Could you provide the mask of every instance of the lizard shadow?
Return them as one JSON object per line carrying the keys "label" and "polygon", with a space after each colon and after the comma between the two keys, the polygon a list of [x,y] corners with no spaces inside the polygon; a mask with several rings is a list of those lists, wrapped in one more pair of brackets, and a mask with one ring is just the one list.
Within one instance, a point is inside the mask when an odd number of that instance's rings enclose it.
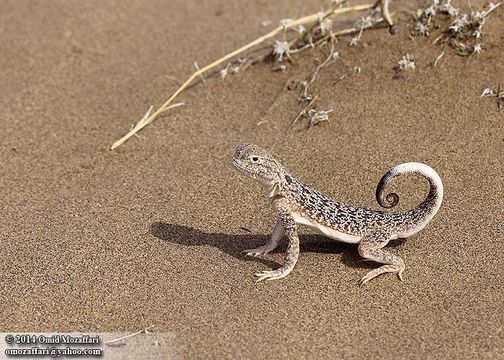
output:
{"label": "lizard shadow", "polygon": [[[277,268],[282,265],[278,262],[266,259],[263,257],[251,257],[244,254],[243,250],[248,249],[252,249],[263,245],[269,241],[270,235],[242,234],[244,235],[231,235],[220,233],[208,233],[186,226],[161,222],[155,222],[151,224],[150,234],[161,240],[187,246],[210,246],[215,247],[241,261],[252,261],[260,263],[271,268]],[[301,253],[307,252],[335,254],[341,254],[341,260],[345,265],[356,268],[375,268],[378,264],[364,259],[359,256],[356,245],[341,243],[316,234],[308,234],[306,235],[300,235],[300,249]],[[285,253],[287,240],[284,238],[278,248],[271,253]],[[388,247],[395,247],[404,244],[403,239],[389,243]]]}

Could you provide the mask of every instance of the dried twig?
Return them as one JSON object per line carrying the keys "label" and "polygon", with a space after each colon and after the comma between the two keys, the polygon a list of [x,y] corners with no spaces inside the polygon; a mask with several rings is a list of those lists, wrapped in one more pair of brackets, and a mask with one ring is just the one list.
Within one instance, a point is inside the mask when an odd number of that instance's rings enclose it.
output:
{"label": "dried twig", "polygon": [[334,37],[332,37],[331,40],[331,47],[330,52],[325,61],[318,65],[312,75],[310,81],[309,79],[308,83],[311,84],[315,81],[317,75],[321,68],[327,65],[331,60],[334,61],[336,60],[334,56],[335,55],[334,48]]}
{"label": "dried twig", "polygon": [[[121,145],[131,137],[135,135],[144,127],[153,121],[155,117],[151,113],[153,106],[151,106],[147,112],[146,112],[142,118],[127,134],[117,141],[112,145],[111,150],[116,148]],[[156,113],[159,114],[170,109],[184,105],[184,103],[177,103],[172,105],[168,105],[157,110]]]}
{"label": "dried twig", "polygon": [[308,104],[296,117],[291,123],[288,128],[287,131],[290,130],[301,117],[304,116],[311,107],[317,98],[319,96],[315,95]]}
{"label": "dried twig", "polygon": [[[380,28],[378,26],[387,22],[383,18],[379,18],[372,24],[368,24],[363,26],[359,28],[354,27],[331,32],[314,42],[297,49],[291,50],[290,52],[291,54],[305,50],[308,48],[312,47],[312,48],[326,41],[331,37],[335,37],[342,36],[351,35],[359,33],[364,30],[376,29]],[[391,16],[393,16],[397,13],[393,12],[392,11]]]}
{"label": "dried twig", "polygon": [[139,331],[135,333],[131,334],[115,339],[104,342],[104,344],[108,344],[107,345],[121,341],[141,334],[148,333],[148,330],[156,325],[152,325]]}
{"label": "dried twig", "polygon": [[[203,73],[199,73],[201,74],[199,75],[203,83],[206,83],[205,76],[204,78]],[[195,60],[194,65],[197,71],[201,71],[196,61]]]}
{"label": "dried twig", "polygon": [[438,56],[433,63],[433,66],[436,67],[438,63],[444,55],[445,51],[442,51]]}

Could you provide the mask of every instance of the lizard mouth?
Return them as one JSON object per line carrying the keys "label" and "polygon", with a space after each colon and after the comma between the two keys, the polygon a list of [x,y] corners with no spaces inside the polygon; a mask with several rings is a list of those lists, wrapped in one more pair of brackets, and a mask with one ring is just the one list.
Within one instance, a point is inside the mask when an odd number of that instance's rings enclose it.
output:
{"label": "lizard mouth", "polygon": [[249,174],[249,173],[246,169],[246,168],[242,163],[240,160],[235,158],[234,160],[233,158],[232,164],[233,166],[242,172]]}
{"label": "lizard mouth", "polygon": [[235,168],[248,177],[252,178],[253,179],[257,179],[257,176],[247,168],[247,167],[241,160],[234,158],[232,162],[232,164]]}

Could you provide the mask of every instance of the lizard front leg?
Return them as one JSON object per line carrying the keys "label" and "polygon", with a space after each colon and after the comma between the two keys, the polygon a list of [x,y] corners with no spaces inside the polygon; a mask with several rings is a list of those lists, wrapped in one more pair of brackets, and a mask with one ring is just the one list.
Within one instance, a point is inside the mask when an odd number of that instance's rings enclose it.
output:
{"label": "lizard front leg", "polygon": [[362,285],[374,278],[384,273],[393,272],[397,273],[399,279],[403,281],[402,274],[405,269],[404,261],[399,257],[388,252],[382,249],[388,242],[390,238],[388,234],[380,232],[374,232],[364,236],[359,245],[358,251],[361,256],[379,263],[386,264],[367,273],[360,281],[360,285]]}
{"label": "lizard front leg", "polygon": [[280,219],[278,219],[272,234],[270,241],[266,244],[260,247],[253,249],[246,250],[242,251],[247,254],[245,255],[256,257],[262,254],[266,254],[274,250],[278,245],[281,239],[285,233],[282,223]]}
{"label": "lizard front leg", "polygon": [[277,270],[264,271],[254,274],[258,277],[257,282],[267,279],[268,280],[273,280],[285,277],[292,271],[297,261],[299,254],[299,239],[295,222],[288,202],[283,198],[273,200],[273,206],[278,214],[278,219],[282,226],[288,238],[289,242],[283,265]]}

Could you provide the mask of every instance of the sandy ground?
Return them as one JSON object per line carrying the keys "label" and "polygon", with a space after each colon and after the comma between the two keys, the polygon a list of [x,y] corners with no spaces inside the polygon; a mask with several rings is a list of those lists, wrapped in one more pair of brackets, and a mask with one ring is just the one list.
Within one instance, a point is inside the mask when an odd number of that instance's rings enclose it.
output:
{"label": "sandy ground", "polygon": [[[20,332],[41,331],[133,332],[155,324],[153,331],[175,334],[180,358],[504,359],[503,307],[504,247],[503,180],[504,110],[499,111],[493,99],[479,97],[483,88],[504,83],[504,9],[498,10],[486,24],[485,50],[477,56],[461,58],[448,49],[439,68],[429,65],[443,49],[432,45],[432,39],[410,38],[404,22],[395,37],[382,30],[365,33],[365,46],[349,49],[344,40],[337,45],[343,59],[322,70],[314,86],[320,95],[320,108],[333,109],[330,123],[305,130],[301,125],[286,133],[287,127],[300,110],[294,92],[284,91],[272,102],[288,79],[303,79],[314,68],[316,55],[302,54],[286,73],[271,71],[272,64],[260,64],[222,80],[212,79],[189,90],[179,98],[188,104],[169,113],[113,153],[107,149],[152,105],[160,104],[182,79],[191,74],[193,61],[204,64],[268,31],[260,23],[317,12],[324,3],[315,0],[275,1],[55,1],[0,0],[0,200],[0,331]],[[344,202],[377,208],[373,194],[379,178],[390,166],[407,161],[422,161],[436,168],[445,183],[445,199],[440,212],[426,229],[409,240],[390,246],[407,264],[404,283],[387,274],[360,288],[357,281],[376,264],[361,261],[354,246],[340,244],[303,231],[301,257],[294,271],[285,280],[255,284],[253,273],[280,265],[286,245],[264,258],[246,259],[240,252],[266,242],[275,219],[262,188],[232,169],[229,162],[237,143],[254,142],[271,150],[299,179]],[[401,209],[412,207],[426,195],[426,184],[410,178],[395,183],[403,201]],[[406,52],[416,57],[417,69],[397,78],[393,68]],[[354,67],[360,67],[360,74],[347,72]]]}

